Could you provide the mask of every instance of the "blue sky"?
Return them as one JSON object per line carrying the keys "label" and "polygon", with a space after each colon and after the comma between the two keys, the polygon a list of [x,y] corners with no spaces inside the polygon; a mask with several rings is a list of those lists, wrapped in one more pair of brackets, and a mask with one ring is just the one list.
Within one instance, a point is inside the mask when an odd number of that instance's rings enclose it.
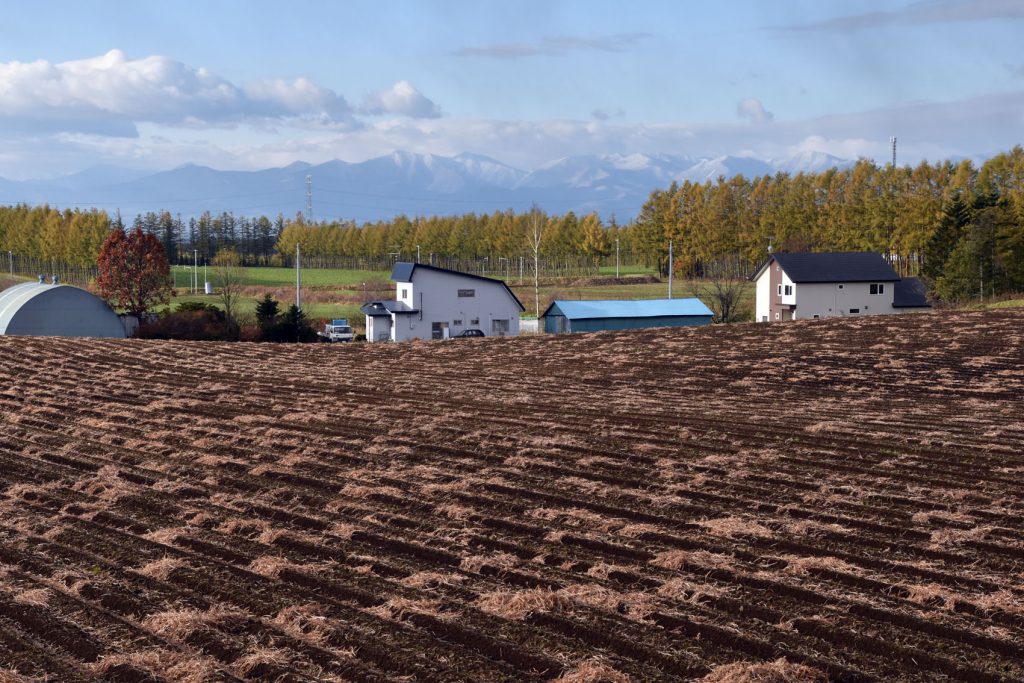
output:
{"label": "blue sky", "polygon": [[1022,142],[1024,126],[1024,0],[926,0],[922,2],[755,1],[683,2],[228,2],[7,2],[0,28],[0,177],[50,177],[100,164],[159,169],[190,163],[244,170],[335,158],[357,161],[397,149],[444,154],[475,151],[529,170],[562,155],[644,152],[710,156],[729,154],[776,158],[811,149],[843,156],[886,159],[890,134],[899,136],[902,163],[948,156],[985,156]]}

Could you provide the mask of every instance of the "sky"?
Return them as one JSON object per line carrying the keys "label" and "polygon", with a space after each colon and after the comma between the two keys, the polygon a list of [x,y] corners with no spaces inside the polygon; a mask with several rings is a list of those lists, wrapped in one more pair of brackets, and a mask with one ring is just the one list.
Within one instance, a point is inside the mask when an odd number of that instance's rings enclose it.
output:
{"label": "sky", "polygon": [[0,30],[0,178],[53,178],[101,164],[158,171],[192,163],[223,169],[249,170],[336,159],[360,161],[396,150],[449,155],[470,151],[531,171],[561,156],[654,153],[704,157],[731,155],[780,159],[806,150],[888,161],[890,136],[898,136],[900,164],[959,157],[984,158],[1024,142],[1024,0],[861,0],[721,0],[717,2],[414,0],[153,2],[144,0],[4,2]]}

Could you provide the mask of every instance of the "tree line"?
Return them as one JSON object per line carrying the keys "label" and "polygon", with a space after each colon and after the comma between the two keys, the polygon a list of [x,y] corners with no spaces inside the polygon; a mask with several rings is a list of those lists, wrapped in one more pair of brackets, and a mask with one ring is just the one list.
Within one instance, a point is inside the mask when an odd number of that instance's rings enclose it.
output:
{"label": "tree line", "polygon": [[[779,251],[871,250],[885,253],[901,273],[924,276],[945,299],[958,299],[1024,289],[1024,148],[1017,146],[976,167],[969,159],[896,167],[860,160],[850,169],[746,178],[739,176],[701,183],[686,181],[653,191],[634,220],[625,225],[590,214],[542,215],[542,230],[536,232],[536,211],[442,216],[402,216],[358,225],[347,221],[309,222],[299,213],[294,218],[205,213],[185,220],[166,211],[137,215],[131,225],[160,240],[171,262],[210,261],[221,250],[232,249],[244,264],[290,264],[297,244],[308,258],[372,258],[411,259],[417,252],[424,262],[432,255],[455,259],[544,258],[587,257],[599,262],[620,250],[625,262],[650,264],[667,275],[669,241],[673,243],[676,275],[697,276],[749,273],[766,257],[769,247]],[[111,229],[124,227],[121,217],[100,212],[20,206],[0,207],[0,250],[68,263],[94,264],[103,240]]]}
{"label": "tree line", "polygon": [[1024,290],[1024,148],[1020,146],[990,159],[977,169],[971,161],[922,163],[914,167],[879,166],[865,159],[846,170],[831,169],[817,174],[779,174],[750,179],[741,176],[704,183],[683,182],[652,193],[629,230],[633,247],[648,262],[657,262],[664,271],[667,255],[665,245],[672,240],[676,271],[683,275],[706,275],[710,264],[733,262],[745,273],[764,260],[770,247],[777,251],[876,251],[885,254],[902,274],[923,276],[942,298],[952,300]]}

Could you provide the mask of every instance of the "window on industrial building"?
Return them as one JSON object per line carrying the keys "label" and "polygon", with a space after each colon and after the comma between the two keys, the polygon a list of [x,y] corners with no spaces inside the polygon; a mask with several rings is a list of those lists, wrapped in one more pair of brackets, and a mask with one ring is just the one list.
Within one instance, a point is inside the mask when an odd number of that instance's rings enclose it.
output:
{"label": "window on industrial building", "polygon": [[453,326],[461,326],[463,325],[463,321],[460,319],[455,319],[457,320],[453,320]]}
{"label": "window on industrial building", "polygon": [[458,289],[458,297],[462,298],[475,297],[475,289]]}
{"label": "window on industrial building", "polygon": [[492,322],[492,333],[496,335],[503,335],[509,333],[509,321],[506,319],[494,319]]}
{"label": "window on industrial building", "polygon": [[813,315],[813,319],[819,319],[821,315],[815,314]]}
{"label": "window on industrial building", "polygon": [[474,318],[473,320],[472,318],[470,324],[473,325],[479,325],[479,318]]}
{"label": "window on industrial building", "polygon": [[858,308],[852,308],[850,309],[849,310],[850,314],[858,314],[860,313],[860,309]]}
{"label": "window on industrial building", "polygon": [[881,283],[877,284],[872,283],[870,286],[870,295],[880,295],[884,294],[884,284]]}

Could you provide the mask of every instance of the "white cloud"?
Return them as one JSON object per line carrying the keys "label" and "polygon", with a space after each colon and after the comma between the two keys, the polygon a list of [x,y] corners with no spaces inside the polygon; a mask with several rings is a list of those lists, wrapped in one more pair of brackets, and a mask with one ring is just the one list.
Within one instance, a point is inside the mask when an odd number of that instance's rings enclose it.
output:
{"label": "white cloud", "polygon": [[756,98],[744,98],[737,103],[736,112],[738,116],[756,124],[771,122],[774,118],[773,114],[765,109],[762,103]]}
{"label": "white cloud", "polygon": [[391,88],[374,93],[366,97],[360,112],[374,115],[393,114],[415,118],[437,118],[441,116],[440,107],[425,96],[406,80],[402,80],[395,83]]}
{"label": "white cloud", "polygon": [[0,120],[5,128],[32,131],[68,131],[127,136],[137,135],[136,124],[145,122],[187,127],[224,126],[262,118],[281,120],[306,118],[338,124],[351,122],[351,111],[343,97],[306,79],[264,81],[238,86],[201,67],[195,68],[164,56],[154,56],[132,59],[119,50],[112,50],[99,57],[56,63],[44,61],[0,63]]}

